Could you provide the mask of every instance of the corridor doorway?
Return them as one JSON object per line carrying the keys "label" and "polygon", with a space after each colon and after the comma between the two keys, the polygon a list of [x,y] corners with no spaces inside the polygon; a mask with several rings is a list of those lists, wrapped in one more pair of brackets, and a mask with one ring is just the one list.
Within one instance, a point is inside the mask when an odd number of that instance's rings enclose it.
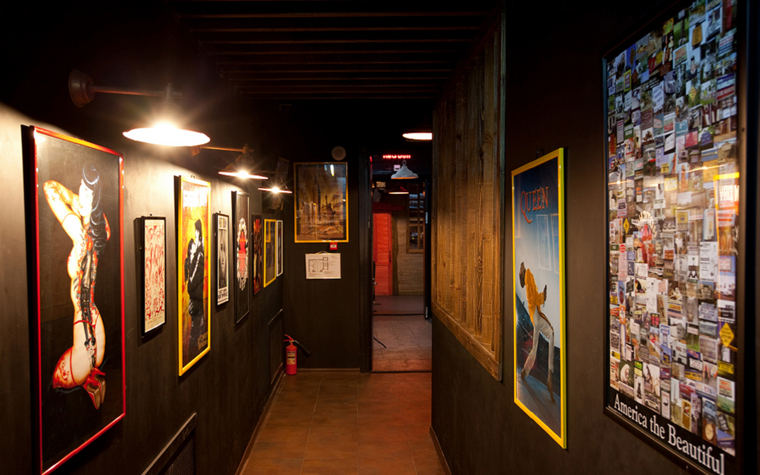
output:
{"label": "corridor doorway", "polygon": [[402,186],[385,182],[375,188],[373,210],[373,246],[374,292],[372,310],[372,367],[374,372],[415,372],[432,370],[432,324],[426,318],[426,263],[427,235],[426,224],[427,202],[426,183],[420,180]]}

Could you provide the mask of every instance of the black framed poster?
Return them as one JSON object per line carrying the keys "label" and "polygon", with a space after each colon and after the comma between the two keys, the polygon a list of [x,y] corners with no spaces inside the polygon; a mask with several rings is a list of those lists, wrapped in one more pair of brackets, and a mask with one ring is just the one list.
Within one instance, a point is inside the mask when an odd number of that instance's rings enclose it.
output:
{"label": "black framed poster", "polygon": [[232,191],[234,240],[235,262],[235,291],[235,321],[239,322],[249,313],[251,293],[250,264],[250,232],[249,197],[247,193],[238,191]]}
{"label": "black framed poster", "polygon": [[149,216],[140,218],[140,232],[141,238],[140,251],[142,270],[140,277],[140,285],[142,301],[142,315],[141,326],[143,335],[164,325],[166,321],[166,221],[164,217]]}
{"label": "black framed poster", "polygon": [[229,255],[228,251],[229,247],[229,216],[221,213],[215,213],[216,227],[216,243],[217,247],[216,278],[217,305],[221,305],[229,301]]}
{"label": "black framed poster", "polygon": [[605,351],[605,413],[683,467],[707,474],[733,475],[742,472],[743,354],[746,350],[741,296],[743,277],[736,269],[743,256],[744,187],[743,138],[739,121],[744,105],[740,80],[743,70],[738,54],[742,31],[740,4],[730,0],[703,0],[677,4],[614,48],[604,57],[606,96],[606,130],[608,263],[605,331],[608,345]]}

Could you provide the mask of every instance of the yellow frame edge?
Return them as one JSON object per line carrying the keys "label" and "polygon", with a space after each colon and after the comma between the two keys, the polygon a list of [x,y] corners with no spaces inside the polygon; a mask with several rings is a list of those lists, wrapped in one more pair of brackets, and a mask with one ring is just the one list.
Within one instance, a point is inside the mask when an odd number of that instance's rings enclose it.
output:
{"label": "yellow frame edge", "polygon": [[[211,342],[210,279],[208,279],[205,285],[208,298],[206,308],[208,319],[208,344],[206,349],[204,350],[186,365],[183,368],[182,361],[182,335],[181,320],[178,326],[179,376],[181,376],[210,351]],[[182,210],[183,206],[182,185],[186,182],[207,187],[209,191],[209,200],[207,208],[207,223],[211,224],[210,199],[211,183],[201,180],[180,176],[179,203],[179,211],[177,215],[178,224],[177,229],[180,229],[182,222]],[[177,237],[177,250],[178,262],[177,271],[178,283],[177,287],[178,295],[178,306],[181,306],[182,298],[182,287],[179,283],[181,277],[184,273],[184,266],[183,261],[180,255],[181,251],[181,243]],[[208,256],[209,247],[208,238],[204,243],[204,254]],[[178,314],[181,319],[180,308]]]}
{"label": "yellow frame edge", "polygon": [[564,449],[567,449],[567,405],[566,396],[567,392],[566,369],[566,319],[565,278],[565,243],[564,176],[564,148],[559,148],[516,169],[511,172],[512,231],[512,266],[513,354],[513,367],[517,362],[517,337],[516,332],[517,312],[515,304],[516,283],[514,278],[516,270],[515,265],[515,228],[514,224],[515,214],[514,189],[514,180],[515,176],[557,157],[558,165],[559,226],[560,293],[560,323],[562,347],[560,351],[561,363],[561,435],[558,435],[552,430],[521,402],[517,399],[517,379],[518,375],[516,370],[513,381],[513,401],[554,440]]}

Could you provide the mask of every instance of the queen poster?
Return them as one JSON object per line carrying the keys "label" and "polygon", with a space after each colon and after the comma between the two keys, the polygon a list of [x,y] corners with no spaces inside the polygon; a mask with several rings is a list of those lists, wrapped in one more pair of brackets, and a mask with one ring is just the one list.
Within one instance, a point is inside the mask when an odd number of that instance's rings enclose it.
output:
{"label": "queen poster", "polygon": [[515,402],[562,447],[566,449],[566,416],[564,259],[563,149],[558,149],[512,172],[513,275],[514,309],[514,394]]}
{"label": "queen poster", "polygon": [[123,257],[122,213],[122,157],[116,153],[91,143],[34,127],[24,127],[28,253],[34,264],[29,266],[32,349],[32,379],[34,387],[37,455],[35,472],[49,474],[125,416]]}
{"label": "queen poster", "polygon": [[210,350],[210,310],[209,287],[209,245],[208,241],[210,217],[209,203],[210,183],[190,178],[180,177],[180,187],[178,221],[178,259],[179,345],[179,374],[182,375]]}

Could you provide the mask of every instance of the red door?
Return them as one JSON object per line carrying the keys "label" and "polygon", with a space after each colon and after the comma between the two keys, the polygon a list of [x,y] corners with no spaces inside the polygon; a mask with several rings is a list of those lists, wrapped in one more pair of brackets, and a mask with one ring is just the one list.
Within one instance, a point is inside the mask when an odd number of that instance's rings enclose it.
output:
{"label": "red door", "polygon": [[390,213],[373,213],[374,224],[373,243],[373,259],[376,265],[375,272],[375,282],[377,283],[375,290],[376,295],[393,295],[392,250],[392,220]]}

